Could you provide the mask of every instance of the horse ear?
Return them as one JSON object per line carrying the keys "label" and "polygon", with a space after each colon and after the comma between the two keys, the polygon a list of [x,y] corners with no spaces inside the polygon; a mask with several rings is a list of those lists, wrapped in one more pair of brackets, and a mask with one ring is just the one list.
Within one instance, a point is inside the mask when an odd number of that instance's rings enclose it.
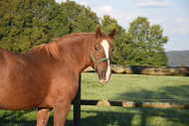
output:
{"label": "horse ear", "polygon": [[116,33],[116,29],[113,29],[111,33],[110,32],[109,36],[114,39],[114,37]]}
{"label": "horse ear", "polygon": [[102,33],[100,27],[97,27],[96,32],[96,36],[97,38],[102,36]]}

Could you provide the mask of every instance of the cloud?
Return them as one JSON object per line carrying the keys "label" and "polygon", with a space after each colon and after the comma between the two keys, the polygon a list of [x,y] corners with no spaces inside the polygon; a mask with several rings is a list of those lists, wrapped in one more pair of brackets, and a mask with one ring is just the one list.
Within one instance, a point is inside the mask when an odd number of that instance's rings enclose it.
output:
{"label": "cloud", "polygon": [[189,36],[189,17],[176,17],[178,18],[172,17],[167,17],[167,18],[165,17],[163,21],[164,22],[157,23],[159,24],[163,27],[165,34],[169,36],[171,38],[177,36],[177,37],[180,36]]}
{"label": "cloud", "polygon": [[110,5],[106,5],[102,6],[97,6],[91,9],[96,12],[99,17],[103,17],[105,15],[109,15],[117,20],[120,25],[126,28],[128,28],[129,24],[135,19],[140,16],[141,17],[147,17],[152,24],[165,24],[163,23],[167,20],[163,18],[160,18],[162,17],[155,15],[155,17],[153,13],[145,13],[141,11],[133,11],[127,10],[127,11],[116,8],[114,8]]}
{"label": "cloud", "polygon": [[58,3],[61,3],[67,1],[65,0],[54,0]]}
{"label": "cloud", "polygon": [[189,25],[189,17],[178,17],[177,19],[176,17],[176,22],[179,23],[188,23]]}
{"label": "cloud", "polygon": [[113,6],[107,5],[103,5],[105,6],[98,6],[94,8],[94,12],[95,10],[97,12],[100,17],[101,15],[101,17],[105,15],[109,15],[113,16],[113,12],[114,14],[113,10],[114,11],[112,7]]}
{"label": "cloud", "polygon": [[87,7],[89,6],[89,1],[87,0],[73,0],[76,2],[80,4],[81,5],[83,5]]}
{"label": "cloud", "polygon": [[88,6],[88,3],[84,1],[80,1],[82,2],[79,2],[79,4],[86,6]]}
{"label": "cloud", "polygon": [[171,29],[172,29],[171,32],[173,34],[185,35],[189,35],[189,17],[180,17],[176,18],[176,19],[175,23]]}
{"label": "cloud", "polygon": [[127,22],[129,22],[133,19],[137,17],[136,14],[129,12],[129,13],[122,10],[120,10],[116,8],[114,8],[110,5],[104,5],[102,6],[97,6],[92,8],[92,10],[96,12],[99,17],[103,17],[104,15],[108,15],[116,19],[117,19],[118,23],[124,27],[127,27],[129,23]]}
{"label": "cloud", "polygon": [[151,8],[158,7],[166,7],[170,5],[171,4],[163,0],[136,0],[136,5],[139,7],[153,7]]}

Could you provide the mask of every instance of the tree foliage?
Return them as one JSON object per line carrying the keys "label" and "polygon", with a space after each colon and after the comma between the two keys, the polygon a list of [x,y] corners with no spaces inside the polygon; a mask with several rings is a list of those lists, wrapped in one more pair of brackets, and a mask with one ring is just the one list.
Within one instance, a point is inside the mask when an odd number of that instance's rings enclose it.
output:
{"label": "tree foliage", "polygon": [[69,2],[64,2],[60,5],[58,10],[56,14],[56,16],[54,16],[54,19],[51,24],[53,30],[51,31],[54,33],[54,37],[60,37],[66,34],[69,34],[75,32],[90,32],[95,31],[97,23],[98,25],[99,23],[99,22],[98,18],[95,13],[90,10],[90,8],[87,8],[72,1],[67,1]]}
{"label": "tree foliage", "polygon": [[51,39],[65,35],[74,32],[89,32],[94,31],[96,26],[98,23],[98,18],[95,13],[90,10],[90,9],[83,6],[79,5],[72,1],[63,3],[61,5],[56,3],[54,0],[5,0],[0,2],[0,47],[2,47],[12,51],[19,52],[25,51],[31,48],[36,45],[49,42]]}
{"label": "tree foliage", "polygon": [[[163,29],[159,26],[161,25],[150,25],[150,23],[147,19],[143,17],[139,17],[132,22],[131,22],[129,27],[127,31],[121,30],[119,30],[119,34],[116,38],[115,45],[115,50],[113,54],[113,62],[119,64],[128,65],[132,65],[153,66],[163,66],[167,65],[167,58],[165,54],[165,51],[163,47],[167,42],[168,41],[168,37],[167,36],[163,36]],[[112,25],[115,23],[111,23]]]}
{"label": "tree foliage", "polygon": [[4,0],[6,1],[1,1],[0,8],[0,34],[1,38],[0,39],[0,43],[1,47],[7,48],[7,49],[18,52],[22,51],[27,50],[33,46],[36,45],[49,41],[50,37],[48,24],[50,19],[50,15],[52,12],[51,10],[55,4],[52,0],[26,0]]}
{"label": "tree foliage", "polygon": [[128,33],[131,38],[130,39],[128,42],[128,46],[133,46],[134,48],[134,50],[129,50],[126,59],[127,61],[131,61],[127,63],[129,64],[142,65],[158,66],[162,66],[167,64],[167,58],[165,54],[164,47],[162,46],[167,43],[168,39],[168,37],[167,36],[163,36],[163,29],[159,26],[161,25],[151,25],[147,18],[141,17],[139,17],[133,21],[130,25],[129,30],[128,28]]}
{"label": "tree foliage", "polygon": [[117,30],[117,34],[115,38],[114,44],[115,48],[112,60],[114,64],[133,65],[139,65],[162,66],[167,64],[167,59],[163,47],[169,39],[165,36],[163,36],[163,30],[160,25],[151,25],[147,18],[139,17],[132,22],[130,24],[129,28],[126,30],[118,24],[117,20],[109,16],[104,16],[101,20],[91,9],[84,6],[80,5],[73,1],[69,1],[59,4],[52,0],[4,0],[0,2],[0,47],[5,48],[12,51],[19,52],[27,51],[34,46],[44,43],[50,42],[53,38],[60,37],[75,32],[91,32],[95,31],[97,25],[100,25],[102,27],[103,31],[107,33],[115,29]]}

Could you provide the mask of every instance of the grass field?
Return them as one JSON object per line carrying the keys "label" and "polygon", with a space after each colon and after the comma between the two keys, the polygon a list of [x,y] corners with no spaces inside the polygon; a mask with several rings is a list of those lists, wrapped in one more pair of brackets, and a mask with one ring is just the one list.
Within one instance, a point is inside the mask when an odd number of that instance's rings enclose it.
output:
{"label": "grass field", "polygon": [[[82,99],[102,99],[125,100],[140,100],[153,99],[154,101],[158,101],[163,98],[170,99],[176,99],[180,103],[184,103],[189,102],[189,77],[169,76],[156,76],[134,75],[113,75],[111,80],[109,84],[104,86],[98,83],[96,75],[91,73],[84,73],[82,79]],[[147,109],[133,108],[111,107],[82,106],[82,117],[81,126],[189,126],[189,110],[165,109]],[[35,111],[15,111],[17,112],[1,110],[0,113],[0,126],[35,126],[35,122],[36,118]],[[73,117],[71,111],[68,117],[67,125],[71,126]],[[48,126],[52,126],[53,122],[53,116],[51,116]]]}

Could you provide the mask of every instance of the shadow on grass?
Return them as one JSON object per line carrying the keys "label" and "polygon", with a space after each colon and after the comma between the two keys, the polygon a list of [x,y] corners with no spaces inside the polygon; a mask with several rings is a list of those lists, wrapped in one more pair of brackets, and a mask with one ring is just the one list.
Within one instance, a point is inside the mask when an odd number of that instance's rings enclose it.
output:
{"label": "shadow on grass", "polygon": [[[130,109],[132,110],[136,110],[133,112],[108,112],[90,111],[84,111],[82,112],[87,112],[92,113],[90,112],[97,113],[95,114],[97,115],[86,118],[85,118],[81,120],[81,125],[84,126],[125,126],[147,126],[151,125],[156,126],[160,126],[158,124],[159,120],[155,120],[155,125],[153,124],[149,124],[148,119],[152,118],[151,117],[161,118],[164,120],[173,122],[169,125],[164,122],[161,123],[164,123],[163,126],[173,126],[172,124],[181,124],[177,126],[187,126],[188,126],[189,122],[188,115],[189,117],[189,111],[181,111],[170,109]],[[178,125],[174,125],[176,126]],[[157,122],[157,125],[156,124]]]}
{"label": "shadow on grass", "polygon": [[11,111],[1,110],[0,117],[0,126],[27,126],[25,125],[30,126],[34,126],[35,122],[32,120],[26,120],[28,119],[24,118],[24,114],[25,115],[31,112],[32,111]]}
{"label": "shadow on grass", "polygon": [[[36,126],[36,113],[33,112],[35,111],[13,111],[5,110],[1,110],[0,113],[1,111],[0,116],[0,126]],[[53,126],[53,115],[51,115],[48,122],[48,126]],[[71,126],[72,125],[72,121],[69,121],[68,119],[67,124]]]}
{"label": "shadow on grass", "polygon": [[[189,110],[168,109],[157,109],[133,108],[134,112],[129,111],[129,109],[122,109],[127,111],[119,112],[111,112],[111,110],[106,112],[95,112],[96,114],[94,116],[82,119],[82,126],[88,126],[86,125],[95,126],[147,126],[151,125],[156,126],[188,126],[189,124]],[[128,92],[118,95],[117,99],[127,100],[130,99],[134,100],[134,99],[143,101],[143,100],[147,99],[147,101],[150,100],[164,102],[178,103],[185,104],[189,104],[189,82],[188,85],[184,85],[173,87],[165,87],[161,88],[156,91],[143,90],[136,92]],[[94,111],[88,111],[89,113]],[[154,124],[149,124],[149,123],[153,123]],[[151,122],[148,121],[151,120]],[[85,112],[87,111],[82,111]]]}
{"label": "shadow on grass", "polygon": [[[163,118],[163,120],[169,121],[173,122],[170,124],[160,125],[158,125],[158,120],[155,121],[157,121],[157,125],[152,125],[155,126],[173,126],[172,124],[181,124],[177,126],[188,126],[189,122],[189,110],[185,111],[170,109],[124,109],[123,112],[108,111],[90,110],[82,110],[82,115],[88,115],[87,117],[83,117],[81,120],[81,126],[146,126],[150,125],[148,121],[151,117]],[[35,119],[31,119],[23,118],[24,115],[28,113],[29,112],[10,112],[10,111],[5,114],[1,116],[0,117],[0,126],[35,126],[36,121]],[[51,115],[49,122],[48,121],[48,126],[53,126],[53,118]],[[68,120],[66,126],[72,126],[72,121]]]}
{"label": "shadow on grass", "polygon": [[164,102],[173,102],[185,104],[189,104],[189,82],[188,85],[184,85],[175,87],[165,87],[158,89],[158,91],[141,90],[136,92],[128,92],[120,94],[118,95],[120,96],[115,99],[130,100],[135,100],[148,101],[148,100]]}
{"label": "shadow on grass", "polygon": [[[92,109],[82,110],[82,113],[83,117],[81,120],[81,126],[149,126],[149,119],[156,118],[153,123],[156,123],[152,125],[154,126],[188,126],[189,122],[189,110],[164,109],[152,109],[136,108],[130,109],[118,108],[119,111],[114,110],[110,108],[111,109],[106,110],[106,111],[102,109]],[[131,92],[120,94],[120,96],[116,99],[125,99],[132,98],[143,99],[145,98],[150,99],[154,98],[158,100],[158,98],[164,98],[175,99],[179,101],[188,100],[189,98],[189,84],[188,86],[184,85],[186,86],[170,87],[165,87],[158,90],[158,92],[154,92],[145,90],[142,90],[138,92]],[[15,111],[17,112],[10,111],[6,111],[2,110],[4,111],[0,111],[0,126],[35,126],[36,122],[36,117],[32,111]],[[48,126],[52,126],[53,124],[53,116],[51,116],[49,121]],[[71,126],[72,124],[72,120],[68,120],[67,122],[67,126]],[[159,124],[158,119],[163,120],[162,124]],[[170,123],[166,123],[167,120]]]}

